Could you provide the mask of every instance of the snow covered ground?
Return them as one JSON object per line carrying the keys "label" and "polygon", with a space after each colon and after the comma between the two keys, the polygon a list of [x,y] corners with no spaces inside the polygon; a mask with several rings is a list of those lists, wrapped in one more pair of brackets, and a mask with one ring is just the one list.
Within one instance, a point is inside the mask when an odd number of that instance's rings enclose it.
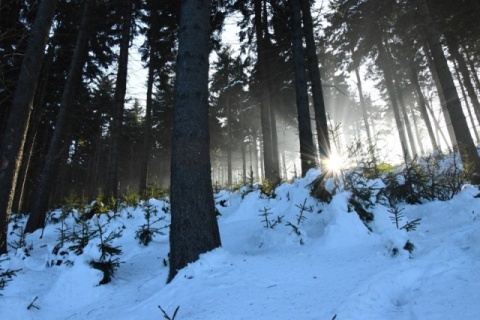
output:
{"label": "snow covered ground", "polygon": [[[163,319],[160,305],[170,317],[179,305],[176,319],[419,319],[480,319],[480,199],[474,197],[480,192],[469,184],[453,199],[445,202],[435,201],[419,205],[400,204],[405,222],[420,218],[421,222],[415,231],[398,230],[387,208],[377,204],[373,210],[375,218],[369,231],[355,212],[349,212],[347,204],[349,192],[338,192],[329,204],[321,203],[310,197],[307,186],[319,173],[311,170],[306,178],[277,187],[275,199],[266,198],[257,190],[242,197],[241,193],[223,191],[216,195],[217,207],[221,213],[219,223],[223,246],[201,256],[200,260],[181,270],[174,280],[167,286],[168,235],[159,235],[147,246],[140,245],[135,238],[136,230],[146,222],[141,208],[127,208],[108,224],[108,231],[123,230],[122,237],[113,242],[122,248],[121,262],[110,284],[98,285],[103,273],[90,267],[89,261],[98,258],[97,242],[92,241],[79,257],[71,253],[66,257],[74,263],[49,266],[59,258],[51,253],[58,239],[60,223],[48,224],[41,239],[39,231],[26,237],[27,246],[32,246],[27,257],[23,249],[11,250],[8,256],[2,256],[0,267],[4,270],[20,270],[0,293],[0,319]],[[160,210],[167,205],[162,200],[150,200],[166,218],[158,226],[168,225],[169,215]],[[267,210],[270,223],[283,216],[275,228],[265,228],[264,217],[259,215]],[[304,212],[305,221],[298,222],[300,207],[304,204],[310,210]],[[416,247],[411,254],[402,248],[408,239]],[[9,242],[14,241],[17,235],[10,235]],[[66,218],[65,223],[73,223],[73,218]],[[297,234],[289,223],[298,227]],[[20,220],[16,226],[21,226],[26,220]]]}

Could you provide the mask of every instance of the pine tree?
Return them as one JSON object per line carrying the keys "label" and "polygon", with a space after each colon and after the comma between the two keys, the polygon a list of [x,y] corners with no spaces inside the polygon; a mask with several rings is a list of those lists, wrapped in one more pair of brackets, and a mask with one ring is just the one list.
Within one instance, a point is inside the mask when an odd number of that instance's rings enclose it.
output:
{"label": "pine tree", "polygon": [[174,119],[172,146],[171,203],[170,254],[170,269],[168,278],[169,282],[174,278],[178,271],[190,263],[198,259],[200,254],[213,249],[221,245],[214,204],[211,176],[209,148],[208,115],[208,75],[209,63],[208,59],[210,0],[184,0],[181,7],[179,41],[175,90]]}
{"label": "pine tree", "polygon": [[38,80],[45,51],[45,46],[51,26],[57,3],[57,0],[44,0],[40,4],[29,38],[26,52],[23,60],[21,69],[15,92],[12,106],[0,149],[0,254],[7,253],[7,228],[14,195],[15,186],[17,181],[18,173],[23,156],[23,150],[25,142],[25,138],[31,114],[32,104]]}

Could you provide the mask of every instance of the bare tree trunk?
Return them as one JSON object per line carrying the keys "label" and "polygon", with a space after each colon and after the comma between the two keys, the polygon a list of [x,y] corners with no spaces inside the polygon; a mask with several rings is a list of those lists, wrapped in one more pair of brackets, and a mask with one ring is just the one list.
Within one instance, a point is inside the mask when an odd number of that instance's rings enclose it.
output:
{"label": "bare tree trunk", "polygon": [[420,152],[422,155],[425,154],[424,146],[422,140],[421,138],[420,140],[420,132],[418,127],[417,118],[414,111],[413,107],[410,107],[410,110],[412,117],[414,125],[416,141],[417,142],[420,149]]}
{"label": "bare tree trunk", "polygon": [[364,97],[361,78],[357,66],[355,66],[354,69],[357,81],[357,86],[359,93],[360,102],[362,109],[362,114],[365,126],[365,130],[366,130],[369,148],[371,149],[374,145],[368,120],[368,116],[367,109]]}
{"label": "bare tree trunk", "polygon": [[253,157],[254,168],[253,169],[254,175],[258,180],[262,180],[260,179],[259,168],[259,158],[257,140],[258,138],[256,133],[254,133],[252,137],[252,141]]}
{"label": "bare tree trunk", "polygon": [[[477,144],[480,140],[477,130],[477,125],[476,127],[475,122],[467,95],[464,84],[463,85],[462,81],[458,68],[458,66],[455,60],[453,60],[455,73],[459,84],[464,101],[465,101],[466,109],[468,113],[468,117],[469,117],[473,132],[475,136],[475,137]],[[474,107],[474,111],[475,113],[475,109]],[[478,118],[477,116],[477,120],[478,122]]]}
{"label": "bare tree trunk", "polygon": [[183,0],[181,6],[175,94],[172,142],[171,199],[170,254],[170,266],[168,282],[172,280],[180,269],[184,268],[187,264],[196,261],[201,254],[221,246],[221,241],[215,211],[212,186],[209,140],[209,111],[208,96],[209,44],[210,0]]}
{"label": "bare tree trunk", "polygon": [[408,114],[406,105],[403,98],[402,89],[399,85],[398,82],[399,82],[398,77],[395,81],[395,91],[397,95],[399,104],[400,106],[401,113],[403,117],[404,122],[407,133],[407,136],[409,141],[411,153],[414,157],[418,155],[418,153],[416,145],[415,136],[412,131],[412,127]]}
{"label": "bare tree trunk", "polygon": [[442,88],[437,71],[434,65],[434,61],[430,52],[428,43],[425,43],[425,49],[424,47],[425,55],[427,58],[429,68],[437,90],[440,102],[442,109],[445,122],[450,139],[450,146],[457,146],[457,140],[454,132],[450,115],[447,109],[447,105],[445,97]]}
{"label": "bare tree trunk", "polygon": [[475,64],[471,56],[468,51],[467,47],[463,44],[462,43],[462,47],[465,57],[466,61],[468,64],[470,68],[470,73],[475,83],[476,89],[478,91],[480,91],[480,80],[477,73],[476,69]]}
{"label": "bare tree trunk", "polygon": [[43,62],[41,75],[34,99],[34,103],[37,107],[33,109],[28,129],[26,141],[24,148],[24,154],[26,154],[23,159],[15,192],[14,201],[12,205],[12,212],[29,212],[29,207],[27,208],[25,199],[27,194],[27,180],[32,178],[32,173],[31,166],[34,153],[38,139],[38,129],[44,109],[50,72],[54,57],[54,46],[49,46],[48,50]]}
{"label": "bare tree trunk", "polygon": [[467,124],[451,73],[448,66],[440,41],[440,37],[430,13],[426,0],[416,0],[418,10],[421,17],[421,21],[425,21],[425,32],[434,63],[435,68],[438,74],[447,105],[447,109],[451,117],[453,129],[454,130],[463,164],[468,177],[473,184],[480,184],[480,158],[474,143]]}
{"label": "bare tree trunk", "polygon": [[57,3],[57,0],[43,0],[39,5],[35,20],[32,26],[25,54],[17,83],[11,110],[7,122],[0,149],[0,254],[7,253],[7,228],[19,170],[23,156],[24,145],[31,113],[32,105],[45,51],[45,47],[51,26]]}
{"label": "bare tree trunk", "polygon": [[407,156],[407,160],[411,159],[411,155],[409,152],[404,126],[400,113],[400,108],[396,96],[397,96],[394,85],[392,73],[388,63],[387,53],[384,48],[381,40],[378,41],[378,45],[380,64],[384,74],[385,82],[390,99],[398,132],[401,145],[403,153]]}
{"label": "bare tree trunk", "polygon": [[[435,127],[437,135],[437,141],[441,140],[439,138],[440,136],[447,147],[449,146],[449,142],[446,137],[443,131],[440,127],[440,126],[439,122],[435,116],[434,112],[429,103],[426,103],[426,107],[428,112],[430,112],[433,123]],[[439,148],[440,151],[440,144],[438,144]]]}
{"label": "bare tree trunk", "polygon": [[266,33],[267,31],[262,20],[262,0],[254,0],[254,18],[257,41],[257,49],[259,69],[259,80],[261,88],[261,123],[263,142],[263,158],[265,178],[275,183],[275,182],[279,180],[279,174],[278,161],[276,164],[274,153],[275,153],[274,142],[272,136],[272,132],[277,129],[271,121],[272,113],[271,111],[270,90],[268,82],[269,75],[268,58],[268,52],[267,54],[268,45],[265,38],[264,32]]}
{"label": "bare tree trunk", "polygon": [[466,89],[466,91],[474,109],[477,120],[480,122],[480,103],[471,80],[467,65],[464,59],[458,50],[456,44],[451,43],[448,47],[450,53],[455,63],[455,66],[462,75],[461,79],[459,76],[458,80],[463,84]]}
{"label": "bare tree trunk", "polygon": [[230,108],[229,99],[227,96],[226,101],[226,105],[227,127],[227,184],[228,186],[232,186],[232,138],[232,133],[231,126],[232,122]]}
{"label": "bare tree trunk", "polygon": [[424,120],[433,150],[438,150],[437,142],[434,135],[432,126],[428,116],[425,98],[421,89],[418,79],[417,72],[411,64],[410,69],[410,79],[415,89],[415,91],[419,105],[419,109]]}
{"label": "bare tree trunk", "polygon": [[139,192],[142,197],[146,197],[147,187],[148,166],[150,155],[151,128],[152,108],[153,83],[154,81],[154,63],[155,55],[153,49],[154,48],[150,48],[150,53],[147,85],[146,108],[143,138],[143,144],[140,168],[140,179]]}
{"label": "bare tree trunk", "polygon": [[105,196],[109,199],[118,199],[118,174],[119,152],[120,141],[122,132],[122,123],[125,100],[127,76],[128,56],[128,52],[131,35],[130,31],[131,27],[132,13],[132,0],[126,0],[120,3],[123,7],[123,15],[122,36],[120,46],[120,54],[118,60],[118,68],[116,82],[116,87],[114,95],[114,107],[112,115],[112,120],[110,134],[109,150],[108,157],[107,176],[105,188]]}
{"label": "bare tree trunk", "polygon": [[86,0],[79,29],[75,47],[62,96],[59,110],[55,124],[55,129],[53,133],[40,177],[37,190],[34,196],[30,215],[26,225],[25,232],[31,232],[44,227],[46,214],[50,197],[50,193],[53,181],[56,179],[58,172],[59,158],[62,145],[65,146],[65,138],[67,117],[71,109],[73,93],[81,72],[87,47],[88,33],[88,27],[94,3],[90,0]]}
{"label": "bare tree trunk", "polygon": [[317,137],[319,148],[319,154],[320,158],[328,158],[330,151],[330,145],[326,112],[323,93],[321,77],[314,36],[313,27],[313,22],[310,9],[310,5],[308,0],[300,0],[300,2],[303,20],[303,29],[305,37],[306,47],[306,51],[309,75],[313,100],[313,104],[315,116],[315,121],[317,129]]}
{"label": "bare tree trunk", "polygon": [[294,68],[296,95],[297,114],[299,135],[301,164],[302,176],[305,176],[308,170],[315,167],[316,158],[311,125],[308,96],[307,77],[305,67],[305,56],[303,48],[301,18],[301,10],[299,0],[290,0],[291,13],[292,17],[292,45]]}

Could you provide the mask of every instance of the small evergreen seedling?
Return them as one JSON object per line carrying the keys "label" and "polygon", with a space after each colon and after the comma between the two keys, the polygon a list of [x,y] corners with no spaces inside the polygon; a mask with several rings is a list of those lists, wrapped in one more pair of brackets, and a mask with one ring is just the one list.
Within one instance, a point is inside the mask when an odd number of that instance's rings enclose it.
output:
{"label": "small evergreen seedling", "polygon": [[313,208],[311,207],[307,207],[306,204],[307,199],[305,197],[303,204],[299,205],[295,205],[296,207],[300,209],[300,213],[296,216],[297,218],[296,224],[290,223],[292,222],[287,221],[286,226],[290,226],[295,234],[300,237],[300,244],[303,245],[304,241],[302,237],[302,232],[300,228],[300,226],[306,219],[305,215],[304,217],[304,212],[313,212]]}
{"label": "small evergreen seedling", "polygon": [[26,235],[24,231],[23,227],[18,227],[16,232],[15,234],[18,238],[17,240],[13,240],[9,245],[18,252],[19,249],[22,249],[26,257],[30,256],[30,252],[33,248],[33,244],[28,245],[26,239]]}
{"label": "small evergreen seedling", "polygon": [[404,217],[402,211],[405,209],[399,209],[398,207],[394,206],[388,210],[393,216],[390,217],[390,218],[395,224],[398,230],[399,228],[400,230],[399,224],[403,217]]}
{"label": "small evergreen seedling", "polygon": [[96,223],[97,231],[100,242],[98,245],[98,248],[100,252],[100,259],[97,261],[94,260],[90,262],[91,266],[94,268],[102,271],[104,275],[102,280],[100,281],[100,285],[104,284],[109,283],[120,263],[119,258],[115,257],[122,254],[121,246],[113,246],[112,244],[113,240],[121,237],[122,230],[118,231],[113,231],[106,235],[104,229],[105,225],[101,225],[99,218],[97,216]]}
{"label": "small evergreen seedling", "polygon": [[264,227],[273,229],[276,225],[282,222],[283,216],[277,216],[277,219],[275,220],[271,220],[267,217],[273,213],[271,211],[270,213],[270,208],[263,207],[265,208],[262,210],[260,210],[260,212],[259,216],[263,217]]}
{"label": "small evergreen seedling", "polygon": [[[4,270],[4,269],[0,267],[0,291],[4,289],[6,286],[8,282],[12,281],[12,278],[17,275],[15,273],[21,271],[21,269],[13,270]],[[0,294],[1,297],[3,295],[1,294]]]}
{"label": "small evergreen seedling", "polygon": [[296,207],[300,209],[300,213],[297,216],[297,225],[299,225],[305,221],[306,219],[305,215],[304,217],[304,212],[311,212],[313,211],[312,207],[307,207],[306,204],[307,199],[306,197],[302,205],[295,205]]}
{"label": "small evergreen seedling", "polygon": [[409,222],[408,222],[402,227],[399,229],[405,229],[407,232],[411,231],[415,231],[418,225],[420,224],[421,218],[419,218]]}
{"label": "small evergreen seedling", "polygon": [[165,219],[165,216],[159,217],[161,218],[154,219],[158,212],[158,209],[154,205],[149,202],[151,201],[146,201],[140,205],[144,213],[144,216],[146,220],[146,223],[140,226],[140,227],[136,232],[136,239],[138,239],[140,244],[147,246],[153,239],[156,234],[164,235],[162,229],[168,228],[168,224],[162,227],[154,227],[153,225]]}
{"label": "small evergreen seedling", "polygon": [[83,252],[83,250],[90,240],[98,236],[96,231],[91,231],[88,222],[82,219],[76,219],[76,225],[72,229],[68,236],[68,240],[73,243],[68,249],[72,251],[77,255],[81,255]]}

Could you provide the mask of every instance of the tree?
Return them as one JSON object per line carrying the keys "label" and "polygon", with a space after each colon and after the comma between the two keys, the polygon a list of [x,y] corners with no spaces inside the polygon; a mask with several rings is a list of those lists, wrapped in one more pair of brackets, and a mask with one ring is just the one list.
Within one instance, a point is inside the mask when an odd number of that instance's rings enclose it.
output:
{"label": "tree", "polygon": [[127,77],[128,53],[131,36],[132,8],[132,0],[121,1],[123,11],[121,27],[122,29],[122,34],[120,42],[120,52],[118,60],[118,66],[116,82],[116,88],[114,98],[114,108],[112,114],[112,120],[110,134],[110,140],[108,158],[107,177],[105,187],[105,196],[109,199],[117,199],[118,195],[118,174],[119,152],[120,142],[122,130],[122,121],[125,101]]}
{"label": "tree", "polygon": [[18,81],[16,87],[12,105],[5,131],[0,148],[0,254],[7,253],[7,230],[10,212],[13,200],[15,187],[23,155],[23,149],[25,142],[25,138],[31,113],[32,105],[45,51],[45,46],[51,26],[57,3],[57,0],[45,0],[40,3],[36,17],[31,29],[29,38]]}
{"label": "tree", "polygon": [[220,246],[221,242],[216,218],[213,195],[211,176],[209,141],[208,106],[209,34],[210,0],[182,0],[181,5],[177,67],[175,90],[174,115],[172,144],[171,181],[171,204],[170,249],[170,267],[168,282],[172,280],[180,269],[199,258],[199,255]]}
{"label": "tree", "polygon": [[84,0],[84,8],[74,51],[63,92],[54,132],[52,136],[38,185],[38,189],[34,196],[31,212],[24,232],[31,232],[44,227],[44,224],[50,196],[51,185],[59,172],[54,170],[58,167],[62,146],[66,141],[64,140],[66,131],[67,117],[71,109],[72,98],[77,80],[80,78],[85,55],[87,49],[88,31],[89,19],[94,8],[94,0]]}
{"label": "tree", "polygon": [[262,14],[262,0],[253,0],[254,6],[254,20],[257,42],[257,51],[258,59],[257,64],[259,76],[258,77],[261,88],[261,124],[263,140],[263,156],[264,162],[265,178],[275,183],[279,180],[279,173],[278,155],[276,143],[276,137],[275,112],[271,103],[271,97],[270,68],[270,64],[267,51],[270,44],[266,20],[267,20],[266,14]]}
{"label": "tree", "polygon": [[[297,115],[299,132],[301,165],[302,175],[304,177],[308,170],[315,167],[315,151],[312,134],[309,108],[307,79],[305,65],[305,56],[303,48],[303,44],[301,16],[301,9],[299,0],[290,0],[290,6],[292,18],[292,46],[294,67],[296,94]],[[325,142],[320,145],[323,149],[325,146]]]}
{"label": "tree", "polygon": [[433,65],[436,70],[446,102],[446,107],[451,118],[453,129],[457,140],[457,144],[466,173],[470,180],[474,184],[480,184],[480,158],[468,128],[468,124],[464,115],[458,94],[450,71],[447,62],[440,40],[439,34],[435,24],[431,16],[429,7],[426,0],[416,0],[417,7],[420,21],[424,21],[424,28],[427,41],[433,60]]}
{"label": "tree", "polygon": [[319,156],[322,158],[327,158],[330,153],[330,146],[328,130],[327,117],[322,86],[322,82],[321,78],[314,37],[313,20],[312,21],[311,11],[308,0],[300,0],[303,22],[303,28],[305,37],[307,61],[312,93],[314,111],[315,113],[315,120],[317,128],[317,137],[319,148]]}

